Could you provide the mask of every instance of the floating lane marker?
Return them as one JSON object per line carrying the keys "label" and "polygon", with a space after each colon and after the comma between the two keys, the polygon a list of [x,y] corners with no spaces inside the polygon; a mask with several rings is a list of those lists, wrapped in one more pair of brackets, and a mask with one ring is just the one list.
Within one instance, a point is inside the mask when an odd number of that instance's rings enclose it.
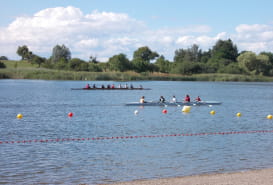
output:
{"label": "floating lane marker", "polygon": [[236,115],[237,117],[241,117],[242,115],[239,111]]}
{"label": "floating lane marker", "polygon": [[168,110],[167,112],[167,109],[163,109],[162,112],[163,114],[167,114]]}
{"label": "floating lane marker", "polygon": [[71,112],[69,112],[68,115],[68,117],[73,117],[74,114]]}
{"label": "floating lane marker", "polygon": [[191,106],[183,106],[182,110],[180,111],[187,113],[189,113],[191,109]]}
{"label": "floating lane marker", "polygon": [[210,110],[210,114],[213,115],[216,113],[213,109],[211,112]]}
{"label": "floating lane marker", "polygon": [[16,118],[18,119],[22,119],[23,117],[23,115],[19,113],[20,114],[17,114]]}
{"label": "floating lane marker", "polygon": [[264,133],[273,133],[273,130],[257,130],[255,131],[239,131],[221,132],[201,133],[175,134],[155,135],[134,136],[124,136],[106,137],[102,137],[82,138],[75,138],[49,139],[40,139],[30,140],[10,141],[0,141],[0,144],[13,144],[40,143],[45,143],[62,142],[81,141],[87,141],[104,140],[108,140],[129,139],[148,138],[154,138],[173,137],[177,137],[196,136],[200,136],[219,135],[226,135],[245,134]]}

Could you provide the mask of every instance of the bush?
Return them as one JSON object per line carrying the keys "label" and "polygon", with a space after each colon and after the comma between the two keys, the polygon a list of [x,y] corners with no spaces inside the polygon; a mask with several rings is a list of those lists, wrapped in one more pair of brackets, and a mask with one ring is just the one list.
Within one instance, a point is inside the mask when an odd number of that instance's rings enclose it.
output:
{"label": "bush", "polygon": [[89,63],[88,70],[91,72],[102,72],[102,68],[97,64],[91,63]]}
{"label": "bush", "polygon": [[237,74],[242,74],[243,70],[239,67],[237,63],[232,63],[228,65],[221,68],[216,72],[221,73]]}
{"label": "bush", "polygon": [[6,65],[2,62],[0,60],[0,68],[6,68]]}
{"label": "bush", "polygon": [[7,60],[9,59],[5,56],[1,56],[0,59],[1,60]]}

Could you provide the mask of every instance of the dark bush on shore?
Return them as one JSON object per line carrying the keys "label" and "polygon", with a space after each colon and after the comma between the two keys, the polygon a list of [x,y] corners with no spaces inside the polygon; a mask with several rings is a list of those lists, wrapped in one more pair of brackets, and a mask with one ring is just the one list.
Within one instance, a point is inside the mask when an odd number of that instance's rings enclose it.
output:
{"label": "dark bush on shore", "polygon": [[2,62],[0,60],[0,68],[6,68],[6,65]]}

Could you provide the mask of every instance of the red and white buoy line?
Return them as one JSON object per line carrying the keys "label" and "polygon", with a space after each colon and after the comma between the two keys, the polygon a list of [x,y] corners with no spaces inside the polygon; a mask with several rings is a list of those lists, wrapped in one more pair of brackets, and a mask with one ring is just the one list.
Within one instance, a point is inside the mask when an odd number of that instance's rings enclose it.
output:
{"label": "red and white buoy line", "polygon": [[47,139],[40,139],[28,140],[8,141],[0,141],[0,144],[18,144],[37,143],[45,143],[62,142],[81,141],[88,141],[107,140],[117,140],[132,139],[151,138],[156,138],[173,137],[177,137],[196,136],[200,136],[219,135],[226,135],[245,134],[265,133],[273,133],[273,130],[257,130],[253,131],[239,131],[219,132],[214,132],[202,133],[176,134],[155,135],[132,136],[122,136],[106,137],[102,137],[82,138],[67,138]]}

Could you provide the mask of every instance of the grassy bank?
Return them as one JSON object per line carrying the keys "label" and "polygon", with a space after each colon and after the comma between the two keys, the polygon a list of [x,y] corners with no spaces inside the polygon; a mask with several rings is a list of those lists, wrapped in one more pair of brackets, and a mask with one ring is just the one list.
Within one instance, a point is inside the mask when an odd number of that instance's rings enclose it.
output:
{"label": "grassy bank", "polygon": [[153,80],[176,81],[273,81],[273,77],[269,77],[254,75],[222,74],[218,73],[210,74],[181,75],[174,74],[152,73],[147,72],[143,73],[136,73],[131,71],[127,72],[78,72],[48,69],[44,68],[40,68],[36,65],[29,64],[28,62],[22,61],[3,61],[7,67],[0,70],[0,79],[33,79],[56,80],[82,80],[97,81],[101,80],[106,81],[110,80],[119,81],[149,80]]}

